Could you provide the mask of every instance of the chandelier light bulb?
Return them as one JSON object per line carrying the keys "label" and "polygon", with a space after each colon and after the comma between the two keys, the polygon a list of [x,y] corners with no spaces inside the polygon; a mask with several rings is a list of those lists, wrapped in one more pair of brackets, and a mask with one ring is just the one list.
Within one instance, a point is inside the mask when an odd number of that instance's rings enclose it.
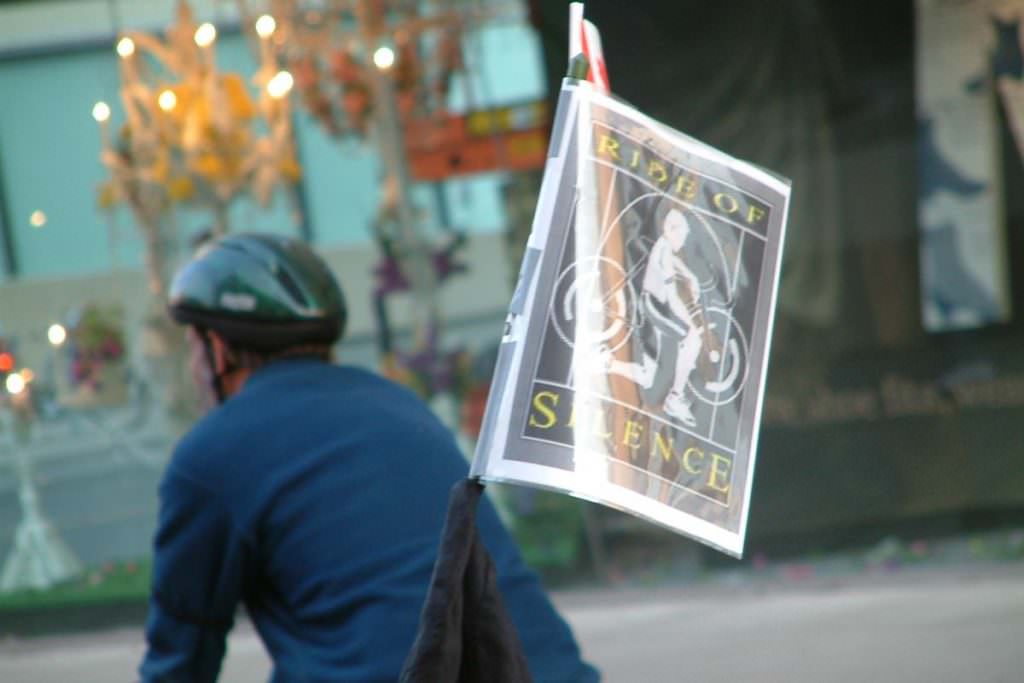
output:
{"label": "chandelier light bulb", "polygon": [[216,38],[217,33],[213,23],[205,22],[196,29],[194,36],[195,43],[200,47],[205,48],[210,46]]}
{"label": "chandelier light bulb", "polygon": [[177,98],[175,93],[169,89],[165,89],[158,95],[158,104],[161,109],[166,112],[169,112],[174,109],[177,103]]}
{"label": "chandelier light bulb", "polygon": [[263,14],[255,21],[255,30],[260,37],[265,39],[270,37],[276,29],[276,22],[273,16],[267,14]]}
{"label": "chandelier light bulb", "polygon": [[58,347],[63,344],[67,337],[66,329],[58,323],[55,323],[50,326],[47,331],[47,336],[49,343],[53,346]]}
{"label": "chandelier light bulb", "polygon": [[395,52],[389,47],[385,46],[381,46],[373,53],[373,60],[378,69],[382,70],[386,70],[392,67],[395,61]]}
{"label": "chandelier light bulb", "polygon": [[280,99],[286,96],[291,90],[294,84],[293,76],[287,70],[281,70],[270,79],[266,86],[268,94],[275,99]]}
{"label": "chandelier light bulb", "polygon": [[8,375],[5,381],[5,385],[8,392],[12,395],[18,395],[25,389],[25,380],[19,373],[13,373]]}
{"label": "chandelier light bulb", "polygon": [[92,110],[92,115],[95,120],[100,123],[106,122],[110,118],[111,112],[110,108],[104,101],[98,101],[94,106]]}
{"label": "chandelier light bulb", "polygon": [[135,42],[129,37],[125,36],[119,40],[116,46],[116,50],[119,56],[126,59],[134,54],[135,50]]}

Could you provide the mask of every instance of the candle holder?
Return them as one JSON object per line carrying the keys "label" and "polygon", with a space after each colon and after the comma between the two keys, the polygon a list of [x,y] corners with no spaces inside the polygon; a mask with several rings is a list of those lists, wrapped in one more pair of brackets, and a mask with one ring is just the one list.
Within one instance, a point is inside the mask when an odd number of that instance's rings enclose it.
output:
{"label": "candle holder", "polygon": [[[441,341],[443,326],[436,290],[448,276],[463,269],[453,267],[465,240],[444,224],[445,235],[431,235],[422,211],[418,211],[410,194],[414,181],[409,158],[411,147],[442,137],[451,125],[450,104],[458,75],[466,89],[464,99],[471,104],[475,101],[463,48],[467,35],[488,21],[523,17],[524,11],[520,2],[447,0],[330,0],[313,4],[295,0],[272,0],[262,5],[265,14],[257,16],[245,0],[237,0],[241,21],[257,53],[266,62],[270,53],[293,74],[298,101],[332,138],[370,141],[379,149],[382,163],[381,201],[372,232],[381,256],[376,267],[375,309],[382,370],[420,390],[427,397],[450,392],[454,382],[444,379],[452,375],[462,352],[444,350]],[[413,300],[411,311],[412,342],[409,349],[396,349],[386,299],[395,292],[406,294]]]}

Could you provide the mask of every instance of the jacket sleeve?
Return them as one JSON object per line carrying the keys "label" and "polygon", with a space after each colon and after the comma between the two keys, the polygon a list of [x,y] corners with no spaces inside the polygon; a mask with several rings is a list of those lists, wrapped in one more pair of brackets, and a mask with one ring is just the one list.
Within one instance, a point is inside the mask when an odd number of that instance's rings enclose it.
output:
{"label": "jacket sleeve", "polygon": [[163,683],[178,682],[202,683],[217,680],[224,654],[226,636],[232,625],[244,582],[248,543],[236,529],[228,511],[213,493],[200,482],[174,470],[172,464],[160,486],[160,511],[155,539],[152,587],[146,629],[147,651],[139,669],[142,681]]}

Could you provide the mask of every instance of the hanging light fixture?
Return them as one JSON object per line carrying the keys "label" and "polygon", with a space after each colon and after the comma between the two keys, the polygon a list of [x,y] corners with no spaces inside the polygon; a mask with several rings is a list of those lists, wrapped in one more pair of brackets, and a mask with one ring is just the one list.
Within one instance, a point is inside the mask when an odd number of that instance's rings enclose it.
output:
{"label": "hanging light fixture", "polygon": [[217,32],[215,26],[211,23],[205,22],[198,27],[194,34],[194,40],[197,45],[202,48],[207,48],[213,44],[217,36]]}
{"label": "hanging light fixture", "polygon": [[117,41],[116,48],[117,53],[121,58],[126,59],[134,55],[136,47],[133,39],[126,36]]}
{"label": "hanging light fixture", "polygon": [[[289,110],[284,106],[261,106],[263,99],[282,100],[294,86],[291,73],[280,71],[270,49],[262,60],[260,86],[263,91],[256,102],[242,75],[218,71],[214,57],[217,29],[211,22],[195,23],[188,3],[181,2],[175,23],[160,37],[139,33],[126,33],[117,41],[117,51],[121,58],[121,98],[124,103],[126,124],[119,132],[107,127],[112,108],[103,101],[93,106],[93,116],[100,125],[103,139],[103,161],[111,171],[111,182],[101,189],[101,205],[111,206],[119,202],[140,203],[135,208],[137,219],[154,222],[176,202],[204,206],[213,209],[216,233],[227,231],[227,204],[242,193],[251,192],[260,203],[267,204],[274,187],[283,182],[291,183],[298,177]],[[263,15],[255,22],[261,35],[270,36],[277,27],[273,16]],[[267,133],[261,137],[256,121],[262,116]],[[173,114],[174,125],[168,125],[168,114]],[[146,59],[128,59],[141,53]],[[168,84],[168,75],[177,79]]]}
{"label": "hanging light fixture", "polygon": [[177,104],[177,97],[174,91],[170,89],[165,89],[158,95],[158,105],[160,109],[166,112],[169,112],[173,110]]}
{"label": "hanging light fixture", "polygon": [[99,123],[104,123],[108,121],[111,114],[111,110],[108,104],[103,101],[97,101],[92,110],[92,117]]}
{"label": "hanging light fixture", "polygon": [[286,70],[282,70],[273,76],[267,83],[267,91],[270,96],[275,99],[280,99],[288,95],[294,84],[294,79],[291,73]]}
{"label": "hanging light fixture", "polygon": [[388,70],[394,65],[395,59],[395,52],[390,46],[381,46],[373,53],[373,61],[379,70]]}
{"label": "hanging light fixture", "polygon": [[7,376],[5,382],[5,389],[12,395],[18,395],[24,390],[26,383],[23,377],[18,373],[12,373]]}
{"label": "hanging light fixture", "polygon": [[255,29],[259,37],[265,39],[270,37],[276,29],[276,21],[272,15],[264,14],[257,19],[255,23]]}
{"label": "hanging light fixture", "polygon": [[50,344],[55,347],[61,346],[65,341],[67,337],[67,332],[63,325],[54,322],[47,330],[47,337]]}

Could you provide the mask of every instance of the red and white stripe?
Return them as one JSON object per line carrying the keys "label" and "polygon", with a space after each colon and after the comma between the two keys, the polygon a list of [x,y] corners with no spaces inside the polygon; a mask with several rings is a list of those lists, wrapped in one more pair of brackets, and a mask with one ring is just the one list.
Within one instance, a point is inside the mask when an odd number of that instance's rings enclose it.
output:
{"label": "red and white stripe", "polygon": [[594,24],[584,19],[583,15],[584,9],[583,3],[576,2],[570,4],[570,16],[569,55],[570,60],[578,54],[582,53],[588,58],[589,68],[587,78],[600,92],[610,93],[610,85],[599,31]]}

